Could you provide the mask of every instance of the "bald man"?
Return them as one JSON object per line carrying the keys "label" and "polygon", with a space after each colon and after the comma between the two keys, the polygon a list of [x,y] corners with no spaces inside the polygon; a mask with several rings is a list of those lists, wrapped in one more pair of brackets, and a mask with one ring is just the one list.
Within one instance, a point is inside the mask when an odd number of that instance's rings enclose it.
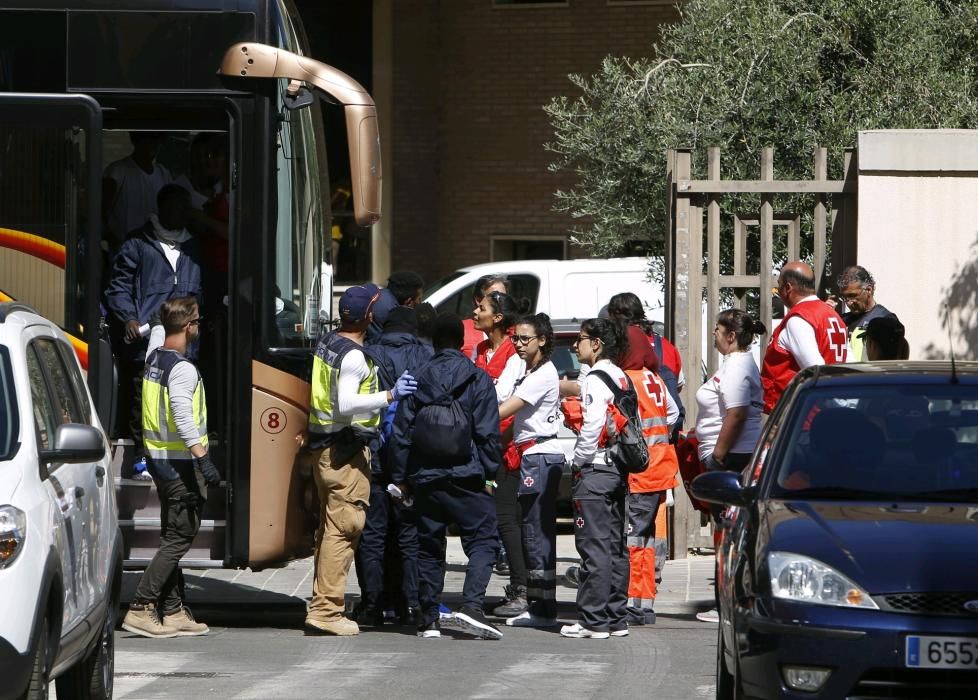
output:
{"label": "bald man", "polygon": [[788,310],[781,324],[773,332],[763,360],[761,371],[765,413],[771,412],[789,382],[801,369],[818,364],[847,363],[849,355],[846,326],[841,317],[828,305],[819,300],[815,293],[815,276],[811,266],[796,260],[785,265],[779,274],[777,293]]}

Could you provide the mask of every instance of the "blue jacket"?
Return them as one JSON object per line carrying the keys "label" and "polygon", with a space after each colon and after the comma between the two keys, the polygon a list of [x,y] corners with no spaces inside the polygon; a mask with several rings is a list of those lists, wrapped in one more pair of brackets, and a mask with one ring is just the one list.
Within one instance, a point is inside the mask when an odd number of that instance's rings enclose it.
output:
{"label": "blue jacket", "polygon": [[[447,349],[439,351],[417,376],[418,384],[417,392],[399,402],[390,443],[393,482],[398,483],[408,482],[417,485],[451,477],[457,479],[476,477],[488,480],[494,478],[501,461],[499,441],[499,414],[495,389],[491,379],[459,351]],[[420,406],[436,401],[465,384],[459,402],[466,415],[471,416],[472,438],[472,450],[467,462],[456,465],[435,467],[412,447],[412,438],[415,416]]]}
{"label": "blue jacket", "polygon": [[157,312],[164,301],[173,298],[192,296],[201,299],[201,273],[197,248],[192,239],[181,245],[181,252],[175,273],[166,257],[161,244],[153,233],[152,224],[148,224],[125,241],[113,259],[110,282],[105,293],[106,304],[115,321],[123,325],[131,320],[137,320],[141,325],[149,322],[153,314]]}
{"label": "blue jacket", "polygon": [[[431,346],[423,343],[410,333],[402,332],[384,332],[377,342],[364,347],[364,352],[374,360],[377,369],[380,389],[392,389],[397,379],[404,371],[408,371],[416,378],[422,367],[430,361],[434,353]],[[378,478],[384,473],[382,466],[390,455],[386,445],[381,446],[378,441],[371,445],[371,465],[374,476]],[[396,401],[387,410],[396,409]]]}

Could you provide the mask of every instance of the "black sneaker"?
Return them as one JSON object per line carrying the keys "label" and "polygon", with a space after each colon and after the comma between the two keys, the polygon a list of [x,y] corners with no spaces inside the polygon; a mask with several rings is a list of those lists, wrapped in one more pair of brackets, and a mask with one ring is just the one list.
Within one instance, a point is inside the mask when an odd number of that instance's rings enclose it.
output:
{"label": "black sneaker", "polygon": [[526,595],[527,590],[525,586],[518,586],[508,585],[504,587],[505,596],[505,600],[499,605],[492,609],[492,615],[500,617],[514,617],[520,615],[528,610],[528,603]]}
{"label": "black sneaker", "polygon": [[423,638],[432,639],[441,637],[440,626],[438,620],[435,620],[427,625],[422,625],[418,626],[417,636]]}
{"label": "black sneaker", "polygon": [[445,626],[450,626],[465,632],[485,639],[496,640],[501,639],[503,635],[500,630],[488,621],[482,611],[471,607],[465,607],[454,613],[451,618],[444,620]]}
{"label": "black sneaker", "polygon": [[406,606],[398,619],[401,626],[415,626],[420,628],[422,625],[422,612],[420,607],[412,606]]}
{"label": "black sneaker", "polygon": [[569,566],[564,575],[565,583],[568,587],[575,588],[579,587],[579,566]]}
{"label": "black sneaker", "polygon": [[368,604],[363,606],[357,613],[355,620],[360,627],[374,627],[381,626],[384,622],[384,612],[380,607]]}
{"label": "black sneaker", "polygon": [[508,576],[510,573],[510,567],[505,552],[501,550],[494,565],[494,571],[497,575],[504,576]]}

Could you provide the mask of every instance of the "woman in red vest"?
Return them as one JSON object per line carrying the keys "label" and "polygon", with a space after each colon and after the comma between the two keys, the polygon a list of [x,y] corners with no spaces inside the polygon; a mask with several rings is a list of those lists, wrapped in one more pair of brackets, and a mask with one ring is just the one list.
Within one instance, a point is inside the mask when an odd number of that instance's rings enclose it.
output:
{"label": "woman in red vest", "polygon": [[[518,306],[508,294],[490,290],[479,302],[473,312],[474,327],[488,336],[476,346],[473,359],[477,367],[486,371],[495,384],[498,402],[502,403],[512,395],[517,380],[523,375],[525,366],[509,337],[509,331],[518,319]],[[507,617],[521,614],[529,608],[526,597],[527,569],[522,542],[522,517],[518,497],[519,473],[508,470],[504,461],[496,476],[495,498],[498,528],[509,570],[510,583],[505,589],[505,601],[494,609],[494,614]],[[513,418],[508,418],[500,423],[501,449],[505,454],[511,443]]]}

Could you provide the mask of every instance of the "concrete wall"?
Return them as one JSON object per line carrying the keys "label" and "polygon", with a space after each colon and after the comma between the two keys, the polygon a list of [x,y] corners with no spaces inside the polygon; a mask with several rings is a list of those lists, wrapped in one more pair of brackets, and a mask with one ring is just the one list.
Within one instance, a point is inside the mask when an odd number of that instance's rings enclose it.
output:
{"label": "concrete wall", "polygon": [[[876,299],[899,316],[906,327],[912,359],[946,359],[952,346],[956,359],[978,359],[978,168],[978,131],[950,130],[862,131],[859,136],[858,252],[856,262],[869,270],[877,280]],[[945,307],[949,310],[951,342],[945,322]]]}

